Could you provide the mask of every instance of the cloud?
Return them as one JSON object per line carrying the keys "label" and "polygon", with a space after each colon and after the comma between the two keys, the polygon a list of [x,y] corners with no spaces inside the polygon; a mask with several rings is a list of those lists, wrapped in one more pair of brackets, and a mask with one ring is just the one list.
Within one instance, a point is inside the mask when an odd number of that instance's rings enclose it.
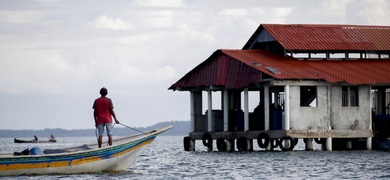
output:
{"label": "cloud", "polygon": [[1,10],[0,13],[0,22],[4,23],[14,23],[18,24],[23,23],[35,23],[41,20],[47,13],[41,11],[29,10],[25,11],[7,10]]}
{"label": "cloud", "polygon": [[35,1],[43,3],[53,3],[61,1],[62,0],[35,0]]}
{"label": "cloud", "polygon": [[103,15],[98,17],[90,24],[94,27],[100,29],[119,30],[127,30],[135,28],[130,23],[126,22],[125,23],[122,19],[118,18],[113,19],[106,16],[107,15]]}
{"label": "cloud", "polygon": [[351,1],[346,4],[346,9],[344,17],[348,23],[353,24],[377,25],[388,25],[388,22],[390,22],[390,2],[385,0],[378,0],[373,3],[372,1],[368,0],[361,0],[359,1]]}
{"label": "cloud", "polygon": [[246,10],[244,9],[226,9],[222,10],[219,14],[221,15],[234,16],[237,18],[244,16],[248,15],[247,14]]}
{"label": "cloud", "polygon": [[[0,104],[0,112],[7,121],[4,128],[12,127],[16,129],[33,127],[24,120],[33,117],[35,128],[47,128],[41,126],[46,119],[57,119],[46,127],[91,128],[89,121],[81,125],[80,119],[91,119],[91,102],[102,86],[108,87],[118,109],[118,114],[122,117],[130,117],[137,120],[130,122],[135,126],[147,126],[160,121],[176,119],[189,119],[188,92],[174,92],[166,90],[169,86],[211,55],[216,49],[240,49],[261,23],[337,23],[390,25],[389,4],[386,0],[368,1],[340,0],[320,1],[296,0],[271,1],[251,0],[246,1],[224,0],[198,0],[194,1],[184,0],[137,0],[133,1],[119,0],[114,3],[110,1],[72,1],[40,0],[27,2],[5,1],[0,2],[0,97],[4,97]],[[39,106],[42,110],[30,111],[29,106]],[[24,113],[16,113],[22,109]],[[26,124],[23,128],[19,124]]]}
{"label": "cloud", "polygon": [[163,0],[165,1],[157,0],[137,0],[136,3],[137,4],[143,6],[160,7],[180,7],[184,6],[184,4],[183,0]]}
{"label": "cloud", "polygon": [[[47,93],[60,92],[62,88],[70,83],[82,80],[82,77],[74,77],[79,73],[76,73],[76,66],[73,66],[69,61],[62,59],[59,50],[52,49],[40,50],[31,50],[15,50],[13,51],[21,53],[13,55],[3,59],[1,63],[1,73],[0,82],[2,82],[0,86],[0,91],[7,92],[11,89],[14,93],[42,92]],[[3,54],[14,53],[15,52],[8,52]]]}

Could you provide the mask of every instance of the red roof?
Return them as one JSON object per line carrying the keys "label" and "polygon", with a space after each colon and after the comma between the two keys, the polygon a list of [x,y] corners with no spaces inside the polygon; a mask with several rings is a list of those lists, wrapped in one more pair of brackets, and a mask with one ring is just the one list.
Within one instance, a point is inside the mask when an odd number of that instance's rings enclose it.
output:
{"label": "red roof", "polygon": [[[324,80],[331,83],[344,82],[351,84],[390,84],[390,59],[370,59],[348,60],[298,60],[291,57],[287,57],[264,50],[222,50],[223,53],[254,68],[275,78],[276,79],[297,79],[308,80],[312,79],[317,80]],[[270,71],[269,69],[276,69],[276,74]]]}
{"label": "red roof", "polygon": [[168,89],[189,89],[201,87],[220,86],[227,88],[238,88],[247,86],[249,84],[262,81],[262,73],[256,69],[253,68],[224,54],[223,55],[219,49],[211,55],[208,59],[199,65],[189,72],[178,81]]}
{"label": "red roof", "polygon": [[243,48],[247,50],[250,43],[256,40],[261,31],[266,30],[284,49],[291,50],[335,51],[390,51],[390,26],[372,26],[350,25],[337,25],[315,24],[294,24],[290,25],[280,24],[263,24],[262,23]]}
{"label": "red roof", "polygon": [[212,56],[189,72],[183,77],[169,88],[175,90],[179,88],[192,88],[202,86],[223,86],[226,88],[242,88],[254,83],[259,83],[263,81],[263,73],[280,80],[323,80],[332,83],[336,83],[343,82],[351,84],[369,84],[373,85],[378,84],[390,84],[390,59],[371,59],[349,60],[299,60],[264,50],[217,50]]}

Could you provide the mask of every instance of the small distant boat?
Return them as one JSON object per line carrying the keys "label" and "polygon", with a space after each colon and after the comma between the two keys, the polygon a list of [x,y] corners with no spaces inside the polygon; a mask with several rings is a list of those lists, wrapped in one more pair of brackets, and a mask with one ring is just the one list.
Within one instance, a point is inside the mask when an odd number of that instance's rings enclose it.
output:
{"label": "small distant boat", "polygon": [[38,140],[38,139],[35,135],[33,140],[23,140],[15,138],[14,139],[14,143],[55,143],[56,141],[55,137],[52,134],[49,139],[50,140],[44,141],[46,140]]}
{"label": "small distant boat", "polygon": [[0,154],[0,176],[26,175],[67,174],[88,173],[112,171],[122,171],[128,169],[160,133],[169,130],[172,126],[165,127],[120,138],[114,138],[112,146],[106,146],[99,149],[97,143],[73,147],[54,149],[47,149],[41,150],[40,148],[36,147],[19,152]]}
{"label": "small distant boat", "polygon": [[32,140],[22,140],[15,138],[14,139],[14,143],[55,143],[56,141],[56,139],[50,139],[46,141],[44,141],[38,140],[40,141]]}

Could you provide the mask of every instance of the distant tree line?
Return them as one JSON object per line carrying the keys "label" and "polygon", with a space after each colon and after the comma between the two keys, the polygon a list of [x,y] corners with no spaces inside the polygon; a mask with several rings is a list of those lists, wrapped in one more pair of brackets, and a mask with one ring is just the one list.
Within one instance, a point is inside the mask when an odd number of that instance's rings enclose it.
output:
{"label": "distant tree line", "polygon": [[[95,129],[84,129],[68,130],[57,128],[55,129],[31,130],[6,130],[0,129],[0,137],[2,138],[13,137],[17,138],[24,137],[31,137],[31,140],[35,135],[39,138],[43,140],[50,137],[50,135],[54,135],[56,137],[81,137],[96,136]],[[133,127],[129,128],[118,124],[114,126],[113,132],[115,136],[123,136],[132,134],[136,134],[140,132],[144,132],[158,128],[167,126],[172,125],[172,129],[168,130],[160,135],[168,135],[166,136],[175,135],[187,135],[190,131],[190,121],[167,121],[163,122],[147,127],[139,127],[141,128]]]}

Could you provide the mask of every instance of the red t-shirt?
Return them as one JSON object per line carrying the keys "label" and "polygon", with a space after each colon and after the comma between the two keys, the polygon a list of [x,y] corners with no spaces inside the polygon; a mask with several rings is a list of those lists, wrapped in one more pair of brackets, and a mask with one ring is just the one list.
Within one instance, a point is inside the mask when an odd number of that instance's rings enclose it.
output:
{"label": "red t-shirt", "polygon": [[94,101],[93,108],[95,111],[97,118],[97,123],[100,124],[108,123],[112,123],[112,118],[111,111],[109,111],[113,108],[113,104],[110,98],[104,97],[100,97]]}

